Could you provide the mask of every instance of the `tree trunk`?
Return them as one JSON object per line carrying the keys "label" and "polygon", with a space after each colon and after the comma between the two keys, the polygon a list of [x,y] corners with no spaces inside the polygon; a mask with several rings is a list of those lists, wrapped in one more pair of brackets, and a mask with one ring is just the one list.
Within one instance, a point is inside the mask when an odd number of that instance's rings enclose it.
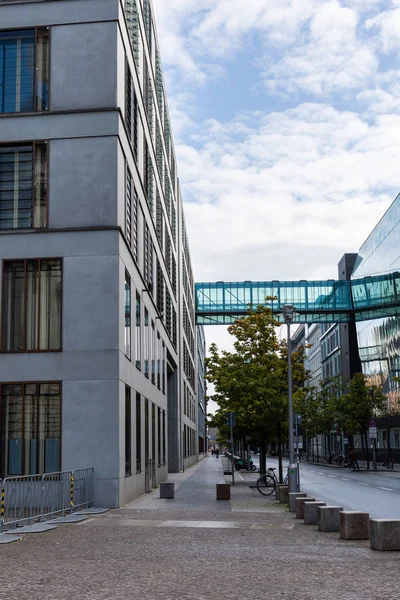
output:
{"label": "tree trunk", "polygon": [[279,471],[279,482],[283,484],[283,475],[282,458],[282,454],[281,441],[282,443],[281,434],[281,423],[279,420],[277,423],[277,435],[278,451]]}
{"label": "tree trunk", "polygon": [[363,438],[364,436],[364,441],[366,453],[367,467],[368,471],[370,469],[369,454],[369,452],[367,440],[367,434],[365,431]]}

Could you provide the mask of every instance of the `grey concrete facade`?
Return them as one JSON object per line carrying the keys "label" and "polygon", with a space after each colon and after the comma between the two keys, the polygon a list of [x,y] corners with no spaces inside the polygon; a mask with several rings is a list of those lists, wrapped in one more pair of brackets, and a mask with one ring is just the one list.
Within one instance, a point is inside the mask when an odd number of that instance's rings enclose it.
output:
{"label": "grey concrete facade", "polygon": [[[194,317],[184,333],[182,304],[194,316],[193,278],[183,291],[182,269],[191,270],[188,250],[182,261],[183,209],[177,181],[173,143],[170,137],[168,110],[164,95],[162,109],[156,97],[152,106],[152,126],[145,92],[143,61],[147,61],[151,89],[157,90],[154,76],[157,41],[153,22],[151,44],[146,43],[146,27],[142,3],[137,4],[141,57],[135,61],[123,4],[117,0],[56,0],[20,2],[8,1],[0,3],[0,30],[48,27],[50,34],[49,108],[42,112],[0,114],[0,144],[46,141],[48,158],[48,221],[46,229],[0,230],[0,261],[49,257],[62,259],[62,346],[58,352],[0,353],[0,385],[9,382],[60,382],[62,393],[61,444],[61,469],[95,467],[95,504],[114,508],[125,504],[166,478],[168,471],[178,471],[197,460],[197,453],[183,449],[185,431],[196,431],[197,416],[184,413],[184,397],[196,398],[195,385],[183,361],[184,342],[196,368],[195,349],[187,339],[194,330]],[[130,69],[138,113],[137,156],[128,129],[126,68]],[[137,193],[137,222],[127,234],[127,172]],[[132,352],[126,353],[125,278],[127,273],[131,286],[130,336]],[[154,197],[150,198],[145,182],[145,143],[148,148]],[[126,428],[126,388],[131,390],[131,425]],[[155,207],[157,197],[161,201],[162,223],[161,244]],[[127,475],[127,431],[130,431],[131,473]],[[141,322],[136,326],[136,295],[140,297]],[[175,286],[170,265],[174,262],[178,269]],[[154,121],[165,135],[156,139]],[[164,162],[160,172],[156,158],[162,154]],[[132,239],[135,235],[138,251],[135,257]],[[161,382],[164,363],[165,385]],[[4,295],[0,280],[0,300]],[[135,407],[140,400],[140,416]],[[164,239],[170,239],[168,252]],[[164,414],[166,428],[161,431]],[[137,436],[140,418],[140,443]]]}

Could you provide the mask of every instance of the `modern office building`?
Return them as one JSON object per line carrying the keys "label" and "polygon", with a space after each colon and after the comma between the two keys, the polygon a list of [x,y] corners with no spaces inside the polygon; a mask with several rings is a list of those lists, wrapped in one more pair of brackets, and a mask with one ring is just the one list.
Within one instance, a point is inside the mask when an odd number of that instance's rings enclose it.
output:
{"label": "modern office building", "polygon": [[[378,448],[400,449],[400,418],[399,414],[400,406],[400,318],[396,316],[386,317],[383,314],[381,318],[357,323],[358,346],[362,369],[371,384],[381,386],[387,398],[387,409],[392,415],[378,420]],[[360,248],[352,277],[353,281],[364,276],[381,275],[400,270],[400,194],[392,204]],[[389,286],[386,292],[390,292]],[[389,281],[386,285],[391,286]]]}
{"label": "modern office building", "polygon": [[167,478],[167,471],[178,471],[197,459],[197,355],[192,271],[159,48],[150,0],[1,0],[0,5],[0,256],[1,260],[0,447],[0,477],[90,467],[95,468],[95,503],[111,507],[120,506]]}

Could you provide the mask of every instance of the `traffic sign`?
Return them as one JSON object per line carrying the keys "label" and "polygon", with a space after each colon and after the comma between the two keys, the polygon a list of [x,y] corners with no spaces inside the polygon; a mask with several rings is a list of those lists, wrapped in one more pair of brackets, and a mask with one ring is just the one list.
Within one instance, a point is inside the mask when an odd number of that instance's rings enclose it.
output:
{"label": "traffic sign", "polygon": [[370,427],[375,427],[376,429],[376,423],[372,420],[371,422],[370,420],[369,427],[372,428]]}
{"label": "traffic sign", "polygon": [[369,429],[369,435],[370,439],[376,439],[377,437],[377,428],[375,427],[370,426]]}

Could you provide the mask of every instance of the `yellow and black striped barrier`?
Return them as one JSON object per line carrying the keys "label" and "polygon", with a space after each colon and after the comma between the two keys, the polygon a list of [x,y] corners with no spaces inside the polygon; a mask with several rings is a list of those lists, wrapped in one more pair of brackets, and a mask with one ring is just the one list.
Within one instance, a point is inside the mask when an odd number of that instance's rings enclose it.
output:
{"label": "yellow and black striped barrier", "polygon": [[74,477],[71,473],[70,478],[70,502],[71,510],[74,506]]}
{"label": "yellow and black striped barrier", "polygon": [[2,488],[1,489],[1,498],[0,517],[0,530],[2,530],[4,525],[5,519],[5,491],[4,487]]}

